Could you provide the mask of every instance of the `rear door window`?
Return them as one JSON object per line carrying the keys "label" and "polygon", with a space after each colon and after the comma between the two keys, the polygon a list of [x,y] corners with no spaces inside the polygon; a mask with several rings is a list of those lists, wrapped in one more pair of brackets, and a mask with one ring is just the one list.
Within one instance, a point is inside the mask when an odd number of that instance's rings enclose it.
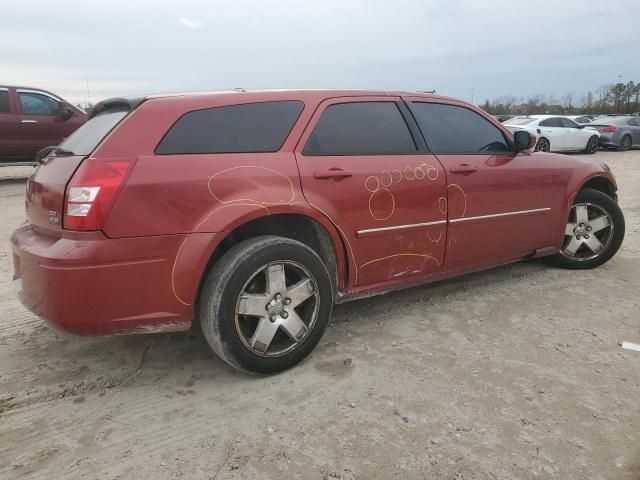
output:
{"label": "rear door window", "polygon": [[52,98],[43,94],[22,92],[18,92],[21,107],[23,115],[36,115],[55,116],[58,110],[58,102]]}
{"label": "rear door window", "polygon": [[158,145],[155,153],[160,155],[179,154],[251,153],[278,151],[286,139],[303,109],[304,105],[301,101],[274,101],[217,107],[190,112],[182,116],[170,129]]}
{"label": "rear door window", "polygon": [[429,150],[434,153],[452,153],[505,152],[510,151],[508,143],[501,130],[479,114],[467,108],[453,105],[421,102],[412,102],[411,109],[427,143]]}
{"label": "rear door window", "polygon": [[561,127],[563,126],[561,120],[557,117],[552,117],[554,118],[549,118],[541,121],[538,126],[545,127]]}
{"label": "rear door window", "polygon": [[62,148],[70,151],[75,155],[89,155],[114,127],[129,113],[129,109],[113,109],[100,112],[80,127],[59,146]]}
{"label": "rear door window", "polygon": [[6,90],[0,90],[0,114],[7,114],[11,113],[11,110],[9,100],[9,92]]}
{"label": "rear door window", "polygon": [[339,156],[412,154],[417,151],[416,145],[405,121],[395,102],[363,102],[334,103],[326,108],[318,121],[303,150],[303,154],[309,156]]}
{"label": "rear door window", "polygon": [[578,128],[578,124],[572,120],[567,118],[560,118],[561,123],[563,128]]}

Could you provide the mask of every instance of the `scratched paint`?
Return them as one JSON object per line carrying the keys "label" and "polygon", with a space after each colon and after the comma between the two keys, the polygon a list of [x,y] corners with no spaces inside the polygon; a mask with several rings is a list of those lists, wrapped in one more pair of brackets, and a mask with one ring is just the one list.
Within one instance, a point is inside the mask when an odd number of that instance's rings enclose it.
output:
{"label": "scratched paint", "polygon": [[[264,210],[267,216],[271,214],[269,207],[287,205],[292,205],[296,203],[294,186],[289,177],[275,170],[266,167],[250,165],[241,165],[222,170],[207,178],[207,188],[214,201],[214,206],[202,220],[192,230],[197,233],[215,213],[226,208],[260,208]],[[190,236],[185,236],[177,250],[171,270],[171,285],[173,294],[177,301],[186,306],[191,306],[178,292],[176,284],[176,268],[183,248]],[[254,183],[256,178],[260,178],[270,188],[260,188]],[[249,196],[244,193],[250,191]]]}
{"label": "scratched paint", "polygon": [[368,176],[364,182],[365,189],[370,193],[369,202],[369,211],[372,218],[377,221],[385,221],[391,218],[395,212],[396,202],[394,194],[392,190],[392,185],[407,181],[423,180],[434,181],[439,178],[439,172],[437,168],[424,162],[416,166],[407,166],[401,169],[382,170],[381,174]]}

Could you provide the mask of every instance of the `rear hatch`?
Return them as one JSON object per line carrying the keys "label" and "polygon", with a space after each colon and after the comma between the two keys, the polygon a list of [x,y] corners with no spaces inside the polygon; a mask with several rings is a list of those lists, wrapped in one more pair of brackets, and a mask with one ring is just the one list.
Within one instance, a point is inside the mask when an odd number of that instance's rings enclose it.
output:
{"label": "rear hatch", "polygon": [[113,99],[97,104],[89,119],[57,148],[41,160],[36,170],[27,183],[25,207],[28,222],[44,232],[58,236],[62,230],[65,202],[65,192],[68,184],[74,173],[82,163],[84,159],[88,157],[98,145],[140,101],[135,103],[131,100],[121,99]]}

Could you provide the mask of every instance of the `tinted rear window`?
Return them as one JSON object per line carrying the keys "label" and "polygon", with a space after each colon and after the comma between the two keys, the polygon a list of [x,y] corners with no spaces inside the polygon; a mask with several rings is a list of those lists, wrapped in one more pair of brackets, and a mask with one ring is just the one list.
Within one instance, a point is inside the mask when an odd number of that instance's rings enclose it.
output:
{"label": "tinted rear window", "polygon": [[11,111],[9,103],[9,96],[8,91],[4,91],[0,90],[0,114],[5,113],[11,113]]}
{"label": "tinted rear window", "polygon": [[211,108],[190,112],[182,116],[169,130],[156,149],[156,154],[185,154],[274,152],[279,150],[287,137],[304,106],[301,101],[278,101],[274,102],[253,103]]}
{"label": "tinted rear window", "polygon": [[542,120],[539,124],[539,126],[544,127],[561,127],[563,126],[560,118],[556,117],[552,118],[548,118],[544,120]]}
{"label": "tinted rear window", "polygon": [[351,155],[383,155],[416,153],[416,145],[403,117],[397,106],[394,102],[354,102],[330,105],[322,114],[306,144],[303,153],[310,156]]}
{"label": "tinted rear window", "polygon": [[509,147],[501,130],[483,117],[468,108],[445,104],[412,102],[412,110],[428,145],[429,150],[436,153],[451,153],[502,152],[509,151]]}
{"label": "tinted rear window", "polygon": [[72,152],[76,155],[89,155],[96,147],[117,124],[126,116],[129,111],[128,109],[119,109],[117,110],[109,110],[99,113],[84,124],[62,143],[61,147]]}

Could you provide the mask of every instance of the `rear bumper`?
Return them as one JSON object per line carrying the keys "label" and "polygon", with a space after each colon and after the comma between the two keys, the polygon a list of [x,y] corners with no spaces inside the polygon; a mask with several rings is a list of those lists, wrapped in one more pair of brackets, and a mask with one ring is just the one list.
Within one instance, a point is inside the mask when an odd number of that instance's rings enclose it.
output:
{"label": "rear bumper", "polygon": [[[18,291],[18,297],[25,307],[60,330],[77,335],[98,335],[124,333],[144,333],[185,330],[190,327],[199,276],[196,268],[181,267],[177,269],[179,247],[191,236],[175,235],[117,239],[110,239],[98,232],[74,233],[69,237],[56,238],[46,235],[30,224],[25,224],[14,231],[11,240],[14,263],[14,285]],[[176,294],[176,288],[181,289],[181,301]]]}
{"label": "rear bumper", "polygon": [[609,147],[617,147],[619,144],[619,140],[614,134],[610,134],[604,133],[599,138],[599,144],[600,146]]}

